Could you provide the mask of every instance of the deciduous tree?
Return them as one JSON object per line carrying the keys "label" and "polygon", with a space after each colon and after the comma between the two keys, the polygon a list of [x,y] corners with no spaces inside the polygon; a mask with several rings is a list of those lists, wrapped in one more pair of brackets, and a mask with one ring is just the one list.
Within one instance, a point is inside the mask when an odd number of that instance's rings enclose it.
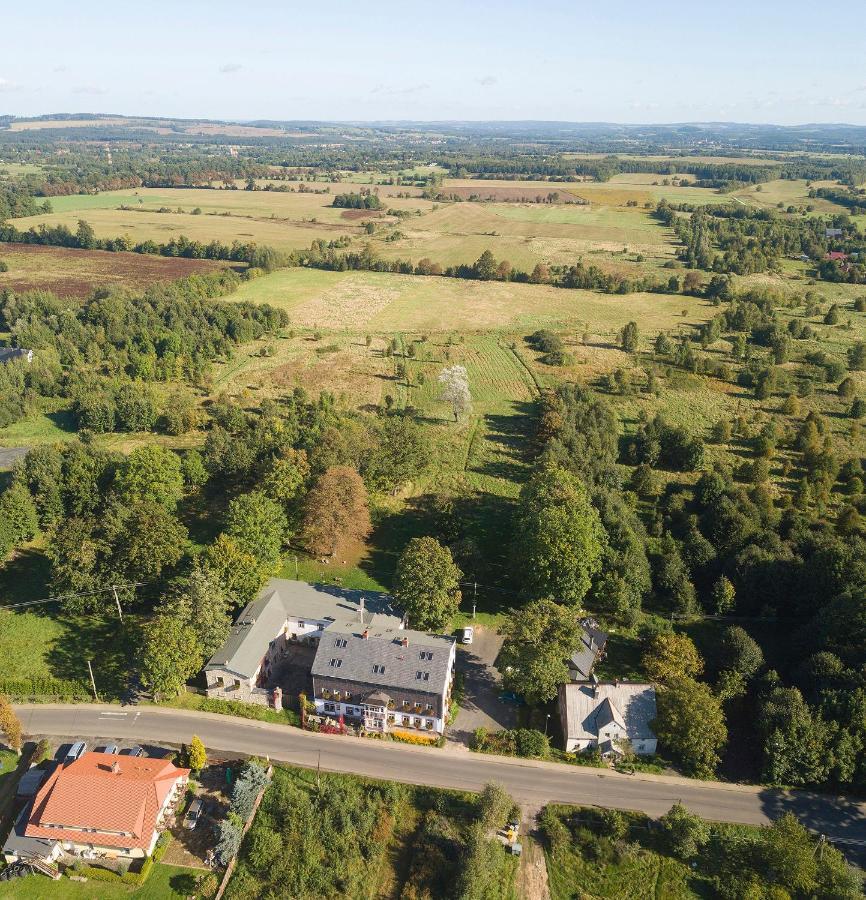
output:
{"label": "deciduous tree", "polygon": [[398,561],[394,582],[394,596],[398,604],[407,614],[412,627],[423,630],[442,630],[446,628],[458,611],[461,595],[458,583],[463,574],[454,563],[450,550],[431,537],[413,538],[405,547]]}
{"label": "deciduous tree", "polygon": [[527,591],[534,596],[551,596],[576,606],[582,602],[591,585],[592,577],[599,571],[606,539],[604,528],[581,480],[563,469],[553,466],[543,466],[536,471],[521,491],[515,524],[515,556],[522,570]]}
{"label": "deciduous tree", "polygon": [[720,760],[720,753],[727,740],[727,730],[720,700],[707,685],[687,677],[679,677],[671,680],[657,694],[657,720],[651,725],[663,747],[673,755],[687,773],[700,777],[712,777]]}
{"label": "deciduous tree", "polygon": [[369,534],[371,527],[366,490],[357,470],[346,466],[332,466],[319,478],[307,496],[303,532],[306,543],[311,552],[317,555],[334,555],[342,548],[354,540],[362,540]]}
{"label": "deciduous tree", "polygon": [[546,702],[556,696],[559,685],[569,680],[566,661],[576,649],[580,632],[578,610],[542,598],[512,612],[501,629],[505,636],[498,664],[505,685],[511,690],[523,696],[529,703],[538,704]]}

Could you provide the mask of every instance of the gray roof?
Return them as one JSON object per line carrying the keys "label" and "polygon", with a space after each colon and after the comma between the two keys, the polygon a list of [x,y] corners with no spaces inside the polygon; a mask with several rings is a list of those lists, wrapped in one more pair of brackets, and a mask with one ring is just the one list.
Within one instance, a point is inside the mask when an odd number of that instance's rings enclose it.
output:
{"label": "gray roof", "polygon": [[649,725],[656,718],[656,706],[655,689],[650,683],[611,682],[594,684],[567,683],[561,686],[559,699],[560,709],[565,711],[565,727],[567,738],[582,740],[598,738],[600,729],[612,721],[623,725],[629,740],[656,738]]}
{"label": "gray roof", "polygon": [[6,362],[18,358],[28,358],[32,351],[24,348],[10,347],[0,347],[0,362]]}
{"label": "gray roof", "polygon": [[4,854],[14,855],[20,858],[33,858],[48,859],[59,841],[53,839],[29,837],[24,834],[32,808],[32,800],[22,810],[15,822],[3,846]]}
{"label": "gray roof", "polygon": [[401,620],[391,609],[389,594],[348,590],[329,585],[313,585],[305,582],[275,578],[269,580],[257,597],[244,609],[231,629],[229,636],[208,662],[204,669],[226,670],[247,678],[252,678],[261,663],[271,641],[280,633],[288,618],[325,622],[352,618],[359,619],[362,598],[364,602],[364,619],[369,622],[374,615],[384,616],[398,626]]}
{"label": "gray roof", "polygon": [[598,656],[604,649],[609,635],[592,625],[583,625],[581,629],[580,641],[577,648],[568,661],[569,668],[573,673],[573,680],[588,680]]}
{"label": "gray roof", "polygon": [[[448,683],[452,650],[455,643],[453,638],[396,627],[388,618],[375,616],[366,627],[355,621],[339,621],[330,626],[321,638],[311,670],[313,676],[334,678],[387,688],[397,688],[419,692],[441,695]],[[331,660],[337,660],[337,665],[331,665]]]}

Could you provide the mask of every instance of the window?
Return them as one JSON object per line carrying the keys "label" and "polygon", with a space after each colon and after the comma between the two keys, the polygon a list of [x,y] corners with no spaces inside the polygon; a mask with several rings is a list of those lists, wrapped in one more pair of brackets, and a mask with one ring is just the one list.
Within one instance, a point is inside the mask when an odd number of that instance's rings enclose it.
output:
{"label": "window", "polygon": [[337,638],[335,641],[335,647],[340,648],[345,648],[347,645],[347,639],[343,638]]}
{"label": "window", "polygon": [[431,703],[427,703],[426,708],[427,711],[432,711],[433,709],[433,707]]}
{"label": "window", "polygon": [[410,704],[411,703],[407,700],[403,700],[402,703],[404,709],[409,708]]}
{"label": "window", "polygon": [[422,720],[419,718],[415,718],[413,723],[415,728],[420,728],[422,724]]}
{"label": "window", "polygon": [[423,660],[431,661],[433,657],[432,651],[420,651],[420,659]]}
{"label": "window", "polygon": [[338,658],[332,658],[329,663],[329,666],[335,668],[340,668],[342,665],[342,659]]}
{"label": "window", "polygon": [[410,725],[410,717],[406,715],[402,716],[402,723],[405,727],[406,726]]}
{"label": "window", "polygon": [[334,703],[326,703],[325,702],[324,707],[325,712],[334,712],[336,711]]}
{"label": "window", "polygon": [[305,629],[306,625],[304,621],[299,621],[298,624],[298,628],[302,630]]}
{"label": "window", "polygon": [[385,674],[385,666],[378,664],[374,664],[372,670],[374,674]]}
{"label": "window", "polygon": [[420,670],[416,672],[416,680],[429,681],[429,672],[424,672]]}

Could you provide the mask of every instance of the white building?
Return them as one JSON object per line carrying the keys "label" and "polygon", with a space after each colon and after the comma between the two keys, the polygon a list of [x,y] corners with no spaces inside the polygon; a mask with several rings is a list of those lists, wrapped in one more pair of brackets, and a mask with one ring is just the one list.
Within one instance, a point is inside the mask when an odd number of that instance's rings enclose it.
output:
{"label": "white building", "polygon": [[650,726],[656,715],[655,689],[651,684],[623,682],[573,682],[559,686],[559,709],[566,752],[578,752],[598,748],[605,756],[623,753],[623,745],[629,745],[634,752],[641,755],[656,753],[657,739]]}

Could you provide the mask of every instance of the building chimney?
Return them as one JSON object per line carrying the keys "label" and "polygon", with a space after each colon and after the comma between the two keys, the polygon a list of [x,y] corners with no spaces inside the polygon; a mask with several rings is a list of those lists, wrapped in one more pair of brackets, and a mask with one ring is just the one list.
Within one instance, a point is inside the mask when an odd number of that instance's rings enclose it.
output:
{"label": "building chimney", "polygon": [[362,635],[363,639],[367,640],[369,636],[369,630],[365,628]]}
{"label": "building chimney", "polygon": [[409,641],[408,637],[403,637],[401,643],[403,647],[408,647],[409,645]]}
{"label": "building chimney", "polygon": [[361,595],[359,602],[359,621],[363,621],[364,614],[365,610],[365,598]]}
{"label": "building chimney", "polygon": [[113,773],[118,774],[120,773],[120,767],[119,762],[116,760],[112,763],[111,770]]}

